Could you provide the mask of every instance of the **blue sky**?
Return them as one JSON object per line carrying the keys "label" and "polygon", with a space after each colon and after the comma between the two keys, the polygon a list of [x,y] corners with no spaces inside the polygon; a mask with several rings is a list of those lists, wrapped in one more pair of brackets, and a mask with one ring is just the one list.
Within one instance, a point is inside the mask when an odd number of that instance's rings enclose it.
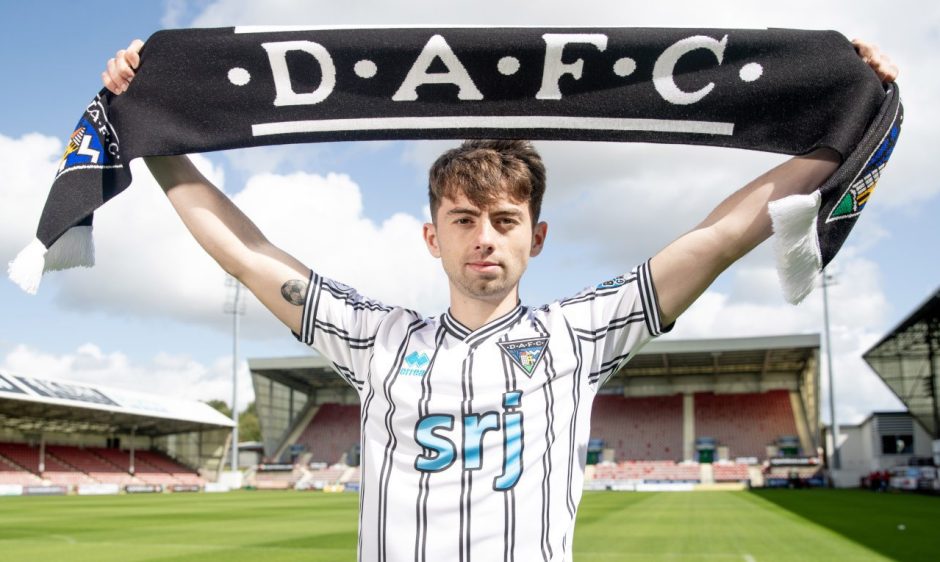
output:
{"label": "blue sky", "polygon": [[[725,3],[707,9],[692,1],[659,8],[633,2],[585,1],[575,9],[566,4],[540,3],[540,20],[534,21],[526,2],[457,2],[446,5],[423,0],[397,3],[267,2],[220,0],[216,2],[83,2],[4,3],[0,27],[4,81],[0,134],[0,250],[7,261],[31,239],[57,159],[85,104],[100,87],[100,72],[113,52],[162,28],[246,24],[378,24],[637,25],[831,28],[878,42],[899,64],[908,122],[891,164],[846,248],[833,264],[840,283],[832,289],[834,351],[840,410],[853,420],[874,409],[895,408],[898,404],[861,361],[859,355],[940,285],[939,230],[940,188],[931,165],[940,116],[932,98],[938,87],[936,52],[940,46],[940,11],[915,3],[886,14],[872,2],[835,3],[822,8],[801,2],[787,2],[787,8],[751,8],[748,3]],[[191,244],[153,182],[139,166],[125,201],[114,200],[95,218],[99,266],[47,276],[37,296],[27,296],[10,282],[0,282],[0,368],[41,376],[64,378],[202,399],[229,396],[230,320],[221,312],[226,290],[222,273]],[[438,266],[424,251],[418,234],[426,213],[425,167],[450,142],[401,143],[385,142],[275,147],[206,155],[196,159],[276,242],[289,248],[311,266],[382,299],[436,314],[446,303],[446,287]],[[547,251],[533,262],[523,284],[523,300],[536,304],[562,297],[628,269],[692,226],[725,195],[779,160],[780,156],[704,148],[541,143],[550,175],[544,213],[550,225]],[[775,281],[769,248],[762,247],[722,277],[681,320],[674,337],[725,337],[821,331],[821,303],[818,292],[797,308],[784,303]],[[242,343],[243,358],[307,353],[256,304],[249,304]],[[308,208],[313,221],[297,216],[298,208]],[[247,375],[240,395],[251,397]]]}

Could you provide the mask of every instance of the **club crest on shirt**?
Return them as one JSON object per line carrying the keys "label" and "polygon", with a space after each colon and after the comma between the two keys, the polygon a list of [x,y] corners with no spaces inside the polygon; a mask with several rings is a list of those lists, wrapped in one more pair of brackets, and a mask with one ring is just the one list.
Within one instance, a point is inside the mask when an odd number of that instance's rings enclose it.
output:
{"label": "club crest on shirt", "polygon": [[501,342],[497,342],[504,353],[519,367],[530,377],[541,360],[548,343],[548,337],[540,338]]}

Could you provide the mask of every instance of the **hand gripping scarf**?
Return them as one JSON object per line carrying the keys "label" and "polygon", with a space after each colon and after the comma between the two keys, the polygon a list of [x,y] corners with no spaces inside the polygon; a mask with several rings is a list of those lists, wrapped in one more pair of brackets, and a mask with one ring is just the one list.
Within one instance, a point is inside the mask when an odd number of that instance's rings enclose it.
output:
{"label": "hand gripping scarf", "polygon": [[802,155],[822,146],[837,150],[844,160],[837,172],[811,195],[790,196],[771,205],[780,274],[786,298],[795,304],[811,291],[817,273],[835,256],[868,200],[897,140],[903,115],[897,85],[884,86],[842,35],[832,31],[603,28],[411,28],[363,29],[238,27],[160,31],[147,40],[137,77],[126,93],[117,97],[103,90],[90,102],[70,138],[43,211],[35,240],[10,263],[10,279],[34,294],[44,271],[93,265],[92,212],[130,185],[129,161],[135,158],[287,143],[390,139],[510,138],[698,144]]}

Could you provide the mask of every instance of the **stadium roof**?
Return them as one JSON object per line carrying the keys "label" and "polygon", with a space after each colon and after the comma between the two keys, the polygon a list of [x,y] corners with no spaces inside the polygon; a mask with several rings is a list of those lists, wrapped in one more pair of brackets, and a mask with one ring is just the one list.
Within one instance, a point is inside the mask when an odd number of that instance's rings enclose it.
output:
{"label": "stadium roof", "polygon": [[174,399],[143,393],[59,380],[19,375],[0,370],[0,426],[12,428],[25,432],[46,432],[112,434],[131,434],[156,436],[214,429],[229,429],[235,424],[231,420],[210,406],[202,402]]}
{"label": "stadium roof", "polygon": [[797,335],[740,338],[682,340],[656,340],[649,343],[618,372],[617,376],[631,377],[640,376],[656,376],[744,374],[763,375],[770,373],[788,373],[801,376],[807,368],[814,368],[816,353],[820,346],[819,334]]}
{"label": "stadium roof", "polygon": [[893,329],[880,341],[863,354],[863,358],[905,405],[911,413],[935,439],[940,435],[940,406],[937,401],[940,368],[940,287],[926,301]]}

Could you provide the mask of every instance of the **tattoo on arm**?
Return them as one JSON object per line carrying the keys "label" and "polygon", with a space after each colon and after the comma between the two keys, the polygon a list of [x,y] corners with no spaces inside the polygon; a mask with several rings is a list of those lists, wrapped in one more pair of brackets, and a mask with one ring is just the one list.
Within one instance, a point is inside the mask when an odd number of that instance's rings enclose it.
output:
{"label": "tattoo on arm", "polygon": [[281,288],[281,294],[286,301],[297,306],[303,306],[306,301],[306,295],[308,284],[308,282],[298,279],[294,279],[284,283]]}

